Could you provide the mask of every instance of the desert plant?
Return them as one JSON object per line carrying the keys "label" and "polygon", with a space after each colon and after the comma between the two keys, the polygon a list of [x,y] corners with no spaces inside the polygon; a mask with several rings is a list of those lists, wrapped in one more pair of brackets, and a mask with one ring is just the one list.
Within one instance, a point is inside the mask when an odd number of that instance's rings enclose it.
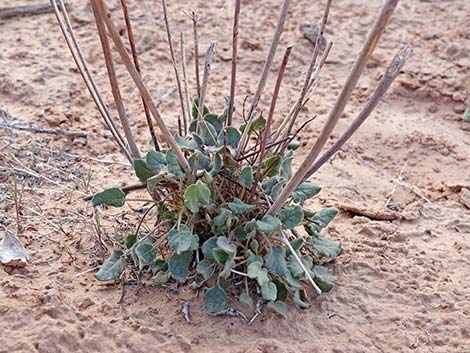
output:
{"label": "desert plant", "polygon": [[[290,112],[276,130],[273,124],[276,103],[292,47],[287,47],[279,69],[267,117],[259,113],[258,105],[272,67],[289,6],[289,0],[284,0],[272,41],[256,91],[243,123],[234,128],[234,103],[237,62],[238,22],[241,7],[240,0],[235,0],[232,48],[232,67],[229,97],[222,112],[213,112],[204,104],[209,78],[214,42],[208,48],[201,82],[199,75],[197,27],[198,23],[193,12],[194,39],[197,91],[195,98],[190,103],[184,44],[181,36],[181,70],[177,65],[165,0],[162,4],[170,55],[175,75],[181,110],[178,133],[172,134],[166,126],[141,77],[126,1],[121,0],[132,55],[131,59],[103,0],[91,0],[113,95],[124,134],[120,133],[101,97],[80,48],[62,0],[51,0],[60,25],[81,73],[100,112],[119,146],[131,163],[140,183],[124,188],[113,187],[91,197],[93,207],[104,205],[122,207],[130,190],[146,189],[151,197],[151,205],[142,218],[148,217],[154,209],[156,228],[149,234],[141,234],[139,222],[135,233],[127,237],[120,248],[114,250],[95,275],[98,280],[114,280],[120,278],[127,265],[151,273],[155,282],[162,285],[170,281],[184,282],[194,278],[196,291],[205,288],[204,303],[206,311],[211,314],[227,313],[231,299],[236,298],[250,307],[265,303],[282,315],[286,315],[286,299],[301,308],[309,307],[305,285],[310,285],[319,293],[331,290],[335,279],[323,265],[324,260],[334,258],[341,253],[341,245],[323,236],[322,231],[338,213],[334,207],[311,211],[304,203],[320,192],[320,187],[308,180],[351,136],[369,115],[397,75],[411,51],[408,45],[403,46],[393,60],[370,99],[356,119],[338,140],[322,157],[318,157],[340,116],[398,1],[387,0],[383,8],[319,137],[298,170],[292,172],[292,160],[299,147],[298,134],[311,120],[304,123],[294,130],[299,113],[309,99],[331,47],[330,42],[317,64],[321,42],[332,0],[327,0],[317,38],[302,89]],[[152,142],[150,150],[143,158],[135,141],[121,97],[112,59],[108,34],[141,95]],[[157,141],[151,116],[162,133],[164,141]]]}

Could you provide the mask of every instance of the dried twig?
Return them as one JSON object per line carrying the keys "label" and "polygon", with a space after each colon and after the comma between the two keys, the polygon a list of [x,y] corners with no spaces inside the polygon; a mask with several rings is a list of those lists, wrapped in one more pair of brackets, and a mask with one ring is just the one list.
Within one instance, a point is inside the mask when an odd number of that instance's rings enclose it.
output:
{"label": "dried twig", "polygon": [[246,145],[248,136],[252,123],[254,119],[254,112],[256,108],[269,75],[270,69],[277,49],[284,24],[287,16],[289,5],[290,0],[284,0],[273,37],[263,69],[253,100],[252,104],[249,110],[247,122],[243,133],[240,140],[237,152],[237,157],[239,157],[243,151]]}
{"label": "dried twig", "polygon": [[184,126],[184,135],[186,135],[188,131],[189,125],[189,123],[191,119],[191,108],[189,91],[188,86],[187,68],[186,57],[186,53],[185,49],[183,32],[180,32],[181,60],[183,76],[183,80],[185,95],[186,106],[188,121],[184,120],[183,122]]}
{"label": "dried twig", "polygon": [[255,191],[258,186],[258,183],[260,179],[263,162],[269,135],[270,135],[270,131],[277,100],[279,94],[280,88],[284,74],[292,48],[292,46],[288,46],[285,52],[281,66],[279,70],[277,79],[272,97],[270,108],[267,119],[266,126],[264,130],[264,136],[262,137],[258,161],[258,167],[249,199],[250,202],[253,197]]}
{"label": "dried twig", "polygon": [[313,51],[311,61],[309,65],[302,89],[299,97],[297,101],[292,115],[290,119],[288,127],[285,133],[285,136],[289,135],[294,125],[300,111],[302,107],[305,97],[309,87],[316,63],[317,57],[320,49],[320,45],[326,25],[332,0],[327,0],[324,11],[320,26],[317,33],[316,42]]}
{"label": "dried twig", "polygon": [[186,127],[188,119],[186,114],[185,101],[182,90],[179,74],[176,63],[171,34],[167,13],[166,0],[162,0],[163,13],[167,37],[171,60],[175,75],[176,86],[178,91],[179,98],[182,112],[182,117]]}
{"label": "dried twig", "polygon": [[200,84],[199,63],[199,54],[198,33],[198,20],[194,11],[193,10],[192,15],[193,32],[194,46],[194,50],[195,70],[197,94],[198,98],[200,94],[201,85]]}
{"label": "dried twig", "polygon": [[379,39],[399,0],[387,0],[384,5],[377,20],[366,41],[345,84],[341,93],[338,98],[318,139],[301,165],[294,175],[289,181],[279,196],[268,211],[268,214],[275,215],[281,208],[292,193],[304,179],[312,165],[315,161],[332,132],[337,123],[358,80],[368,59],[371,55],[377,44]]}
{"label": "dried twig", "polygon": [[5,19],[20,16],[29,16],[42,14],[46,13],[53,12],[53,9],[50,4],[46,3],[42,4],[37,4],[18,6],[4,8],[0,8],[0,18]]}
{"label": "dried twig", "polygon": [[184,172],[188,175],[190,174],[191,170],[188,162],[182,151],[164,122],[151,97],[148,90],[142,80],[131,61],[123,44],[120,38],[119,33],[114,24],[111,20],[109,12],[106,8],[102,0],[92,0],[95,2],[99,2],[98,7],[100,20],[104,21],[116,48],[125,66],[144,99],[148,105],[151,112],[155,119],[158,126],[162,132],[165,140],[175,153],[176,156]]}
{"label": "dried twig", "polygon": [[236,84],[236,70],[237,64],[238,42],[238,38],[239,16],[240,10],[241,0],[236,0],[235,2],[234,17],[232,37],[232,56],[231,75],[229,103],[229,107],[227,121],[227,126],[231,126],[234,109],[235,88]]}
{"label": "dried twig", "polygon": [[74,60],[85,83],[104,121],[121,150],[130,162],[132,165],[132,157],[130,153],[127,149],[123,138],[115,124],[111,118],[102,98],[97,89],[96,84],[77,40],[65,6],[63,0],[50,0],[53,9],[64,37]]}
{"label": "dried twig", "polygon": [[123,129],[132,155],[134,159],[140,158],[140,153],[130,126],[128,118],[120,92],[119,86],[109,43],[104,24],[99,18],[97,7],[95,2],[92,2],[93,11],[95,18],[106,66],[111,89],[114,100]]}
{"label": "dried twig", "polygon": [[26,132],[40,133],[56,135],[61,135],[66,136],[86,138],[88,135],[87,133],[80,131],[58,130],[28,126],[16,125],[19,123],[15,123],[11,124],[0,124],[0,129],[11,130],[28,131]]}
{"label": "dried twig", "polygon": [[[132,27],[128,10],[127,5],[127,0],[121,0],[121,5],[123,10],[129,42],[134,63],[137,72],[141,75],[141,71],[134,37]],[[143,98],[142,97],[142,102],[149,132],[155,148],[157,151],[160,149],[154,128],[149,109]]]}
{"label": "dried twig", "polygon": [[202,121],[205,102],[205,97],[210,73],[213,50],[215,46],[215,42],[211,42],[207,50],[204,68],[203,79],[202,85],[200,89],[200,93],[198,101],[198,116],[196,128],[197,133],[199,133],[200,125]]}
{"label": "dried twig", "polygon": [[342,147],[357,130],[367,118],[377,105],[378,103],[399,73],[401,68],[412,53],[412,48],[406,43],[395,56],[387,69],[378,86],[363,109],[344,133],[340,137],[311,167],[308,171],[304,179],[308,178],[312,175],[328,160]]}

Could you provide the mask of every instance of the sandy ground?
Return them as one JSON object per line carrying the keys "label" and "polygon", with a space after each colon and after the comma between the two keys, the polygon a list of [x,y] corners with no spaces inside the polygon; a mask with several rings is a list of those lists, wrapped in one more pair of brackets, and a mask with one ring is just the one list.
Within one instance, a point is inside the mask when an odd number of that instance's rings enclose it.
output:
{"label": "sandy ground", "polygon": [[[463,121],[463,110],[470,105],[470,3],[466,0],[402,0],[335,132],[335,137],[354,118],[401,41],[407,40],[414,46],[415,54],[368,122],[351,141],[314,179],[325,188],[313,205],[339,206],[356,212],[343,211],[327,232],[330,237],[341,241],[345,252],[329,266],[339,279],[333,292],[314,298],[311,310],[299,311],[291,307],[288,321],[267,312],[250,327],[237,318],[212,318],[203,312],[200,299],[184,286],[176,293],[149,286],[125,287],[123,304],[117,304],[122,294],[118,286],[104,286],[93,278],[92,270],[108,255],[95,230],[93,210],[81,201],[83,195],[120,182],[132,183],[131,173],[106,132],[68,52],[52,14],[0,20],[0,94],[1,124],[17,122],[58,130],[83,130],[88,138],[74,138],[16,131],[0,130],[1,145],[12,137],[12,144],[0,152],[0,236],[17,227],[12,198],[12,174],[16,174],[23,197],[20,238],[32,257],[25,269],[0,268],[0,352],[255,352],[470,352],[470,124]],[[318,120],[302,134],[303,152],[313,143],[382,1],[336,0],[333,5],[326,38],[335,41],[316,96],[302,113],[302,119],[318,114]],[[130,1],[144,75],[170,126],[176,128],[177,98],[165,43],[159,1]],[[208,100],[209,107],[220,109],[229,84],[231,16],[234,7],[231,1],[195,1],[169,2],[173,30],[183,31],[190,50],[190,24],[181,11],[197,9],[201,17],[201,50],[213,39],[218,42]],[[245,94],[253,94],[275,23],[280,0],[245,1],[242,7],[239,63],[238,108]],[[323,1],[293,0],[280,50],[290,43],[295,45],[278,106],[278,119],[289,110],[299,86],[312,48],[298,28],[311,17],[319,18]],[[89,6],[83,1],[73,1],[71,13],[81,41],[102,91],[107,91],[107,83]],[[102,242],[109,247],[117,237],[133,229],[132,222],[142,211],[136,203],[133,208],[100,212]],[[139,142],[145,144],[148,139],[136,89],[126,84],[123,92]],[[191,299],[191,324],[184,321],[180,311],[186,299]],[[32,2],[0,0],[0,7]],[[380,220],[381,212],[398,215],[394,220]],[[119,79],[128,82],[125,71],[119,70]],[[272,91],[273,74],[266,91]]]}

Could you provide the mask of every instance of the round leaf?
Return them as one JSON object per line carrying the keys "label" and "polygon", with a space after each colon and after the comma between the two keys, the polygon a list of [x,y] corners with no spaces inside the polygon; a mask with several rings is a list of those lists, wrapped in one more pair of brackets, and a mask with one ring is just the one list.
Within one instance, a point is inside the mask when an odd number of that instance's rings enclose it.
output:
{"label": "round leaf", "polygon": [[119,250],[113,250],[110,256],[103,264],[99,271],[95,274],[95,278],[101,281],[106,281],[114,279],[119,278],[125,269],[126,263],[123,252]]}
{"label": "round leaf", "polygon": [[124,205],[126,193],[125,195],[124,191],[120,188],[109,188],[93,196],[92,201],[92,205],[95,207],[103,204],[116,207],[121,207]]}
{"label": "round leaf", "polygon": [[204,301],[204,306],[206,311],[210,314],[216,314],[226,309],[228,305],[228,298],[224,290],[218,285],[217,285],[205,292]]}

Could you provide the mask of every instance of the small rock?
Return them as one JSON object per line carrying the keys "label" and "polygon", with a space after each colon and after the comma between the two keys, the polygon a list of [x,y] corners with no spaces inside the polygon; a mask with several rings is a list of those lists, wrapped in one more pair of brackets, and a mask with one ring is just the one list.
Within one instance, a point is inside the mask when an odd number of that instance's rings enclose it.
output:
{"label": "small rock", "polygon": [[467,189],[466,188],[462,188],[460,193],[459,196],[459,202],[463,205],[470,209],[470,191]]}
{"label": "small rock", "polygon": [[[319,28],[319,24],[315,18],[310,18],[307,22],[300,25],[300,30],[306,39],[312,43],[314,45],[315,45]],[[326,39],[322,36],[321,40],[320,41],[320,49],[323,50],[326,48]]]}
{"label": "small rock", "polygon": [[90,298],[86,298],[76,306],[81,310],[84,310],[90,307],[96,303]]}
{"label": "small rock", "polygon": [[454,112],[458,114],[462,114],[464,113],[466,108],[464,104],[458,103],[459,104],[455,104],[453,110],[454,108]]}

